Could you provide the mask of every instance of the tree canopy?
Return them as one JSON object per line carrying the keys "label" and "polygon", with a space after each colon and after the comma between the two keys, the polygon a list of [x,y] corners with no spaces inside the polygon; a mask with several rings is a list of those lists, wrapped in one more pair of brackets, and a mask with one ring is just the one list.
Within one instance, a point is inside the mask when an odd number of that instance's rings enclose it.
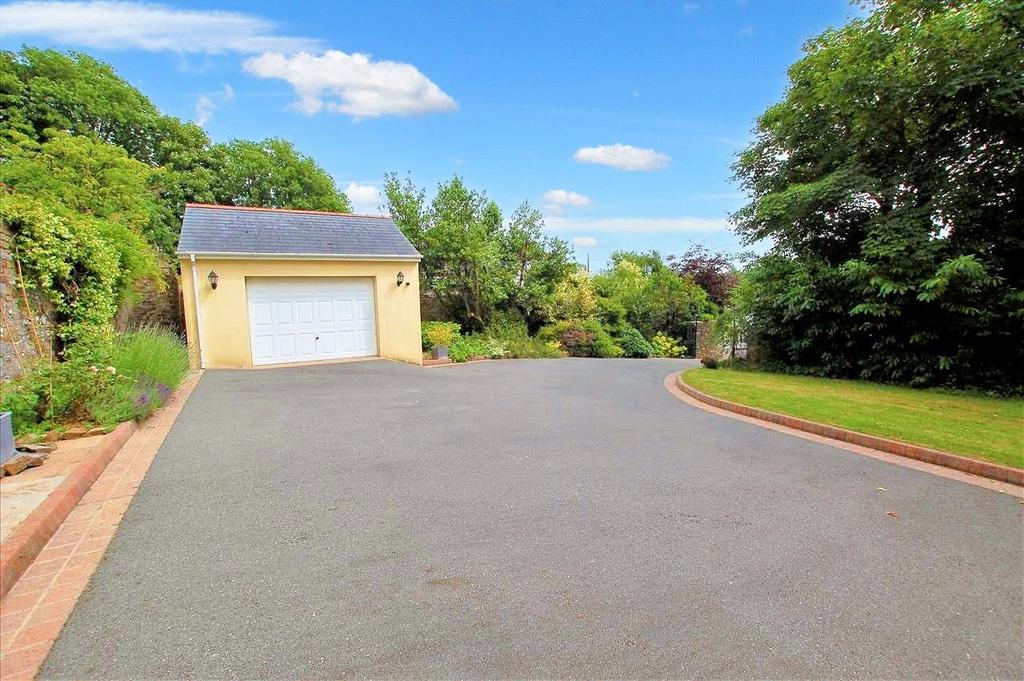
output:
{"label": "tree canopy", "polygon": [[529,322],[541,320],[542,310],[557,284],[571,269],[569,246],[566,241],[544,234],[542,214],[525,202],[518,207],[506,225],[498,206],[481,191],[469,189],[458,176],[440,185],[433,200],[427,205],[425,191],[415,186],[408,178],[403,181],[392,173],[386,179],[384,191],[393,219],[423,256],[421,267],[424,289],[436,296],[452,319],[471,329],[483,329],[495,309],[513,309]]}
{"label": "tree canopy", "polygon": [[[350,211],[349,198],[337,189],[331,177],[310,158],[300,153],[286,140],[270,139],[259,142],[237,140],[214,145],[200,126],[164,115],[142,93],[121,78],[109,65],[76,51],[68,53],[24,47],[19,53],[0,52],[0,124],[2,131],[0,155],[5,161],[31,155],[54,138],[86,138],[107,146],[151,169],[145,187],[134,187],[141,202],[147,193],[160,204],[152,222],[146,221],[144,231],[152,243],[166,255],[173,254],[185,202],[192,201],[237,205],[336,211]],[[61,173],[68,180],[66,198],[75,195],[74,168]],[[4,169],[4,182],[19,191],[18,180]],[[115,153],[96,148],[100,155]]]}
{"label": "tree canopy", "polygon": [[1024,157],[1024,3],[989,0],[890,0],[876,3],[870,15],[808,41],[804,57],[790,68],[787,95],[758,118],[754,140],[734,165],[737,178],[753,199],[733,217],[748,243],[766,239],[773,243],[771,253],[751,268],[748,311],[760,343],[772,362],[802,371],[922,385],[950,385],[1019,390],[1024,372],[1024,345],[1020,341],[1024,309],[1024,210],[1021,176]]}

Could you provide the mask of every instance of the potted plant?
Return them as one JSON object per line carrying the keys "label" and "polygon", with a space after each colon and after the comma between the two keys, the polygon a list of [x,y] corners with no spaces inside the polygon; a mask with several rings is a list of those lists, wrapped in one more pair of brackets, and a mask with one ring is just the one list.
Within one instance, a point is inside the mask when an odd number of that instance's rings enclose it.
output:
{"label": "potted plant", "polygon": [[424,322],[422,329],[422,338],[424,347],[430,351],[432,359],[444,359],[448,357],[448,346],[460,336],[460,325],[453,322],[434,322]]}

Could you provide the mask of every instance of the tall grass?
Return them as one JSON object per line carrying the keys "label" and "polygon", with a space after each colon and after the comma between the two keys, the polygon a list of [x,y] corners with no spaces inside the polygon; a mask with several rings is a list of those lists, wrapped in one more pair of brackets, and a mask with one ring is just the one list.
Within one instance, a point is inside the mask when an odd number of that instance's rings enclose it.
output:
{"label": "tall grass", "polygon": [[125,420],[145,418],[154,410],[164,404],[172,392],[178,387],[189,371],[189,360],[186,344],[176,333],[162,327],[146,326],[119,336],[115,342],[109,363],[116,371],[117,380],[89,405],[89,410],[96,421],[104,425],[112,425]]}

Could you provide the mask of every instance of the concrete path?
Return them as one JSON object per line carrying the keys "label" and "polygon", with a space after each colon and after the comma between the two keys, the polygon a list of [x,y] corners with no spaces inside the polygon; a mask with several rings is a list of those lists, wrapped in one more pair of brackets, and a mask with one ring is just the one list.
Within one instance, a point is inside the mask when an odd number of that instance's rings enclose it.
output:
{"label": "concrete path", "polygon": [[564,360],[495,362],[427,370],[383,361],[279,370],[206,373],[166,440],[100,566],[40,673],[43,678],[494,677],[1023,677],[1024,506],[1011,497],[708,413],[679,402],[662,388],[663,376],[686,365],[682,360]]}

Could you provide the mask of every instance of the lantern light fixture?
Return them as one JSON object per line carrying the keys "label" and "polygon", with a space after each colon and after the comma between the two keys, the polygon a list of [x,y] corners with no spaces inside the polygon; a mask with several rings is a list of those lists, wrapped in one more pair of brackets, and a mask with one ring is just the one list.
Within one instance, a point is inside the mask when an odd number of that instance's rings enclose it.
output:
{"label": "lantern light fixture", "polygon": [[401,287],[404,281],[405,277],[404,273],[401,271],[399,271],[396,277],[397,286]]}
{"label": "lantern light fixture", "polygon": [[208,279],[210,283],[212,289],[217,289],[219,277],[215,271],[211,270],[208,275]]}

